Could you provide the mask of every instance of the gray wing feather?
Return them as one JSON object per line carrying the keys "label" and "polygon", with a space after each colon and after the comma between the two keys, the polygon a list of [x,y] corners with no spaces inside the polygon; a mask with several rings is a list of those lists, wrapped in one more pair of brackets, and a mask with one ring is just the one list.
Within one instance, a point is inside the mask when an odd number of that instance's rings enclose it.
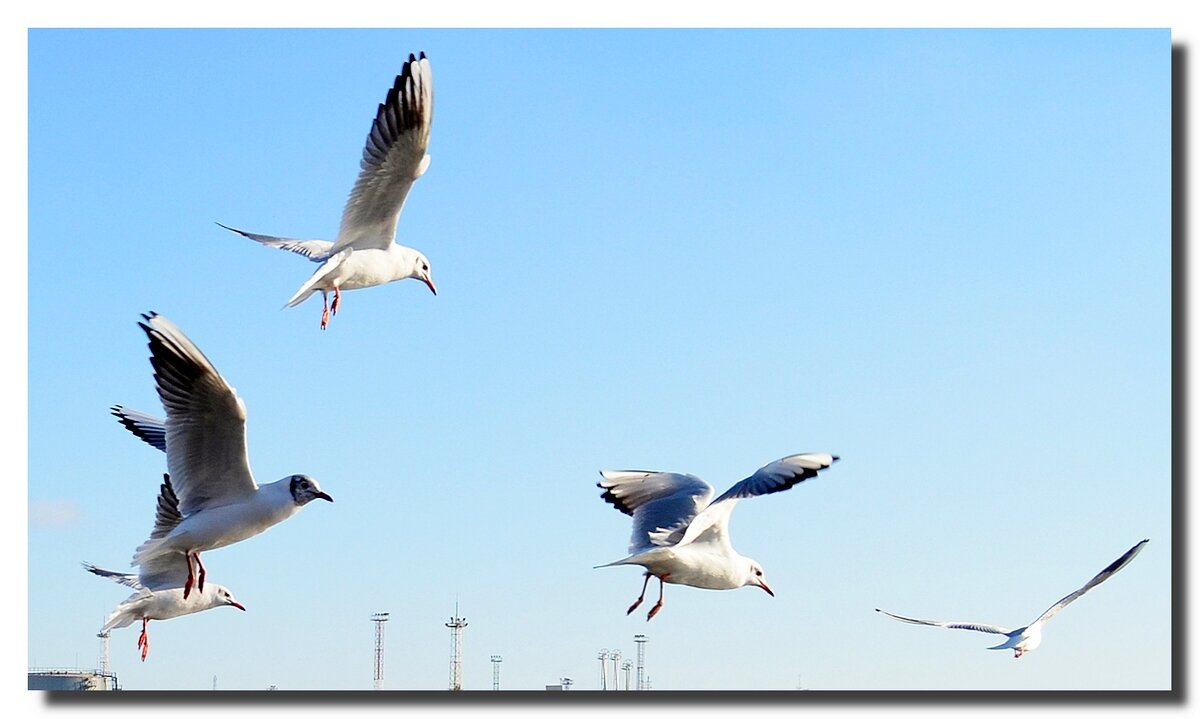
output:
{"label": "gray wing feather", "polygon": [[171,322],[160,315],[149,313],[139,325],[147,334],[157,390],[166,412],[167,465],[181,513],[185,517],[207,506],[219,506],[251,497],[257,489],[247,461],[244,405],[236,393],[199,349]]}
{"label": "gray wing feather", "polygon": [[597,485],[605,490],[601,497],[620,511],[633,517],[633,528],[629,548],[630,553],[634,554],[661,546],[671,546],[679,541],[688,525],[713,494],[713,487],[694,475],[638,470],[605,470],[600,472],[603,478]]}
{"label": "gray wing feather", "polygon": [[217,221],[218,226],[258,242],[264,245],[290,251],[305,257],[314,262],[321,262],[328,257],[333,243],[325,240],[303,240],[252,233],[224,225]]}
{"label": "gray wing feather", "polygon": [[151,446],[166,453],[166,429],[164,420],[147,414],[118,405],[110,408],[111,414],[115,415],[122,425],[137,437]]}
{"label": "gray wing feather", "polygon": [[110,579],[118,583],[135,590],[139,590],[143,589],[143,585],[138,581],[138,576],[134,574],[124,573],[100,568],[86,562],[81,564],[88,571],[98,576]]}
{"label": "gray wing feather", "polygon": [[830,467],[839,457],[826,453],[799,453],[781,459],[763,466],[749,477],[736,483],[701,511],[691,523],[678,543],[707,542],[729,545],[727,529],[728,519],[737,500],[784,491]]}
{"label": "gray wing feather", "polygon": [[345,206],[337,240],[328,253],[333,254],[347,247],[387,249],[396,234],[397,223],[408,193],[427,165],[427,154],[433,111],[433,90],[430,64],[423,52],[418,57],[411,54],[383,103],[379,106],[366,140],[360,165],[361,170]]}
{"label": "gray wing feather", "polygon": [[903,622],[952,629],[962,629],[995,634],[1008,635],[1012,630],[1000,626],[980,623],[946,622],[918,619],[898,615],[876,608],[876,611]]}
{"label": "gray wing feather", "polygon": [[1130,562],[1142,549],[1149,540],[1143,539],[1128,550],[1124,554],[1101,571],[1079,589],[1065,596],[1045,611],[1035,622],[1044,622],[1052,617],[1062,609],[1096,586],[1104,582]]}

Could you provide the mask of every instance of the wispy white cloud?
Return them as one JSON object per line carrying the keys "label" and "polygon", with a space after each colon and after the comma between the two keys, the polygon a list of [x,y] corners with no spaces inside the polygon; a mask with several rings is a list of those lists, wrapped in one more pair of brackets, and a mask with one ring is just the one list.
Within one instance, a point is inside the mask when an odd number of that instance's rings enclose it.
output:
{"label": "wispy white cloud", "polygon": [[41,500],[35,500],[30,503],[29,512],[29,528],[58,529],[69,527],[79,522],[82,517],[82,513],[76,503],[66,500],[51,501]]}

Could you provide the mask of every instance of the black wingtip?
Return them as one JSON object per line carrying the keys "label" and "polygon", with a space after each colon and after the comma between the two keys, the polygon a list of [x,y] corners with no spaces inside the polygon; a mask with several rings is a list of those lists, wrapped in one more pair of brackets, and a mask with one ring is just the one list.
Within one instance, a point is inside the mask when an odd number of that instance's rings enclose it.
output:
{"label": "black wingtip", "polygon": [[831,462],[836,462],[840,460],[840,456],[836,455],[832,455],[831,454],[832,458]]}

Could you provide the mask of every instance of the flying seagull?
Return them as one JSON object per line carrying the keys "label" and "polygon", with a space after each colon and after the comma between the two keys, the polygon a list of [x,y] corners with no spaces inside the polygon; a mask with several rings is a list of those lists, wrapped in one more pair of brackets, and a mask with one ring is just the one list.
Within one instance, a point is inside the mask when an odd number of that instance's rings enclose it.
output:
{"label": "flying seagull", "polygon": [[178,327],[161,315],[149,312],[138,325],[147,333],[157,390],[167,414],[165,422],[116,405],[111,411],[140,438],[166,452],[168,472],[178,499],[179,522],[163,533],[157,530],[135,551],[133,566],[155,564],[164,556],[180,559],[187,570],[182,597],[189,597],[198,572],[197,591],[204,592],[205,572],[199,553],[247,539],[290,517],[315,498],[333,502],[313,478],[299,473],[261,486],[256,483],[250,470],[246,447],[244,403],[215,367]]}
{"label": "flying seagull", "polygon": [[626,612],[631,613],[642,603],[650,577],[660,579],[659,599],[646,616],[649,621],[663,606],[664,582],[708,589],[731,589],[755,585],[774,597],[758,563],[737,553],[733,548],[728,533],[729,518],[738,499],[784,491],[831,466],[839,457],[825,453],[804,453],[789,456],[766,465],[710,502],[714,490],[708,483],[693,475],[651,471],[601,471],[602,499],[634,518],[628,557],[598,567],[641,565],[646,569],[641,594]]}
{"label": "flying seagull", "polygon": [[[187,560],[183,552],[173,554],[163,553],[143,565],[138,575],[105,570],[84,562],[84,568],[92,573],[109,579],[136,590],[109,614],[100,632],[126,627],[139,618],[142,622],[142,629],[137,642],[143,662],[149,651],[147,624],[151,620],[165,620],[222,606],[233,606],[245,612],[245,607],[236,600],[228,588],[211,582],[209,592],[186,596],[184,586],[188,575],[179,562]],[[165,536],[182,521],[177,498],[170,483],[169,474],[164,474],[157,503],[155,524],[151,537]]]}
{"label": "flying seagull", "polygon": [[986,648],[993,650],[1013,649],[1015,658],[1019,658],[1026,652],[1034,650],[1041,644],[1043,625],[1058,612],[1093,588],[1105,581],[1131,561],[1142,549],[1149,540],[1143,539],[1095,576],[1079,589],[1065,596],[1045,611],[1030,625],[1013,630],[999,626],[979,623],[943,622],[911,618],[898,615],[876,608],[876,611],[903,622],[954,629],[964,629],[1002,635],[1008,637],[1002,644]]}
{"label": "flying seagull", "polygon": [[[323,296],[322,330],[326,328],[331,312],[336,315],[340,304],[341,291],[370,287],[408,278],[420,279],[436,295],[429,262],[421,252],[395,243],[398,220],[410,189],[429,167],[430,157],[427,153],[433,113],[433,90],[430,63],[422,51],[418,57],[411,54],[377,112],[367,137],[360,164],[360,172],[344,208],[336,241],[291,239],[247,232],[217,223],[222,227],[268,246],[293,251],[321,265],[286,303],[286,307],[296,306],[318,290]],[[328,292],[334,293],[332,307],[328,303]]]}

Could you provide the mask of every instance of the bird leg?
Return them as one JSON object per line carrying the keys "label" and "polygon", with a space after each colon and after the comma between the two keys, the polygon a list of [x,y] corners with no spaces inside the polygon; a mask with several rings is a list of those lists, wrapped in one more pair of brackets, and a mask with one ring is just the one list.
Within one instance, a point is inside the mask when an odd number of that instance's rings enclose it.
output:
{"label": "bird leg", "polygon": [[149,620],[147,617],[143,617],[142,620],[143,626],[137,644],[141,651],[141,660],[144,662],[148,654],[149,645],[147,629],[147,625]]}
{"label": "bird leg", "polygon": [[202,593],[204,585],[206,574],[205,568],[200,560],[200,556],[199,552],[195,552],[190,556],[194,559],[199,572],[197,587],[197,591]]}
{"label": "bird leg", "polygon": [[192,565],[191,556],[185,553],[185,561],[187,562],[188,574],[184,586],[183,597],[185,601],[189,596],[195,581],[195,578]]}
{"label": "bird leg", "polygon": [[335,296],[331,308],[332,314],[336,316],[340,303],[340,289],[336,285],[334,288]]}
{"label": "bird leg", "polygon": [[653,576],[648,570],[645,574],[645,579],[641,593],[635,602],[631,605],[627,611],[627,615],[631,614],[643,601],[645,592],[650,578]]}
{"label": "bird leg", "polygon": [[327,326],[329,318],[329,313],[327,293],[322,289],[323,303],[323,309],[320,327],[322,331],[325,330]]}
{"label": "bird leg", "polygon": [[670,576],[669,573],[659,577],[660,581],[660,594],[657,603],[652,607],[647,616],[647,622],[656,615],[663,606],[663,597],[665,585],[665,579]]}

